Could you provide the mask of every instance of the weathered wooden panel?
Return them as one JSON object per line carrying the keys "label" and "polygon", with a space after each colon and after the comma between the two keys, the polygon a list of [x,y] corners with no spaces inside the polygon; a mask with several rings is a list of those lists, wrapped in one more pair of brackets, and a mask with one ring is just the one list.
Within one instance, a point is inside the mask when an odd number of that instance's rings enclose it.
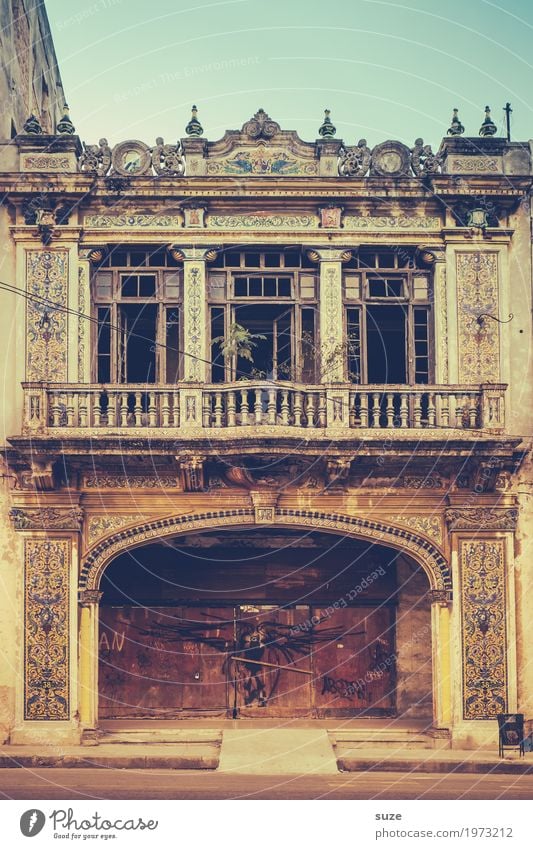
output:
{"label": "weathered wooden panel", "polygon": [[322,715],[350,715],[361,712],[390,712],[394,707],[394,610],[387,607],[312,608],[301,604],[286,610],[272,605],[245,605],[230,607],[190,607],[144,608],[138,607],[102,608],[100,639],[100,717],[166,717],[209,714],[250,717]]}
{"label": "weathered wooden panel", "polygon": [[351,607],[337,610],[326,616],[323,610],[315,610],[314,617],[322,620],[315,627],[313,658],[314,684],[314,705],[318,715],[341,714],[392,712],[395,703],[394,608],[381,606],[379,608]]}

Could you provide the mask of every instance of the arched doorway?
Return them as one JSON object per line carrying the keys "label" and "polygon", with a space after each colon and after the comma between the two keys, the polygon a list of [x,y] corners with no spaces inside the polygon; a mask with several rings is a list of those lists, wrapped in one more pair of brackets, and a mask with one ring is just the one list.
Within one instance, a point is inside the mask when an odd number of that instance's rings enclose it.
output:
{"label": "arched doorway", "polygon": [[408,554],[372,541],[310,529],[260,527],[191,533],[147,544],[118,554],[107,566],[100,581],[99,643],[99,719],[180,719],[204,717],[245,717],[412,716],[432,718],[431,616],[426,572]]}

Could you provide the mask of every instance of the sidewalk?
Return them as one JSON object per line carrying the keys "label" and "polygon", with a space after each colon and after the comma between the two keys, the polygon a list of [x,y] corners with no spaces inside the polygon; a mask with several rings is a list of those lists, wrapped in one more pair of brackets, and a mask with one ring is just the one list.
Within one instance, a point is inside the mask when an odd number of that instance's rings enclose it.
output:
{"label": "sidewalk", "polygon": [[[213,738],[210,743],[189,742],[161,744],[147,743],[107,744],[91,747],[65,747],[1,746],[0,751],[0,768],[100,768],[109,769],[216,770],[219,766],[223,745],[221,732],[219,738]],[[528,753],[523,758],[507,753],[505,758],[500,760],[496,752],[461,750],[415,749],[400,750],[391,747],[390,751],[385,749],[359,748],[337,754],[337,769],[342,772],[384,771],[431,773],[526,774],[533,775],[533,753]],[[267,757],[262,764],[250,740],[247,745],[248,760],[254,762],[247,772],[269,774],[306,774],[314,772],[313,766],[298,762],[289,749],[285,760],[277,750],[269,765]],[[234,751],[226,750],[224,757],[226,774],[233,772],[247,773],[245,765],[238,766]],[[234,748],[236,738],[232,734],[226,742]],[[303,741],[293,739],[297,749],[303,745]],[[324,761],[326,771],[330,772],[329,765]],[[320,747],[324,747],[324,740],[320,739]]]}

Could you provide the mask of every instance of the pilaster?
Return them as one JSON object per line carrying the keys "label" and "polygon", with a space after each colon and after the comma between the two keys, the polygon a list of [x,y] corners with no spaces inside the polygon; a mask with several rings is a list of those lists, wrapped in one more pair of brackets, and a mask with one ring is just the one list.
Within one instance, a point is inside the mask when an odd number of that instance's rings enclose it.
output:
{"label": "pilaster", "polygon": [[184,381],[192,383],[203,383],[207,382],[209,361],[208,350],[208,320],[206,274],[206,263],[216,257],[216,251],[204,248],[173,246],[174,255],[183,260],[183,341],[184,363]]}
{"label": "pilaster", "polygon": [[310,257],[317,260],[320,265],[319,312],[320,354],[321,366],[321,383],[344,383],[346,367],[345,363],[346,353],[344,324],[342,263],[350,259],[351,255],[350,251],[343,249],[320,248],[310,252]]}

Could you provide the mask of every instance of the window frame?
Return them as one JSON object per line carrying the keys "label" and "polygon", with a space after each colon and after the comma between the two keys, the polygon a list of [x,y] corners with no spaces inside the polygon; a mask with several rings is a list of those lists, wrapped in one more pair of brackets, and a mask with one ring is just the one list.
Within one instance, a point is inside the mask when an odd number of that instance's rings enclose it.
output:
{"label": "window frame", "polygon": [[[376,251],[374,266],[361,266],[343,271],[343,300],[344,340],[348,341],[348,317],[350,309],[359,309],[361,353],[360,351],[360,371],[361,383],[356,385],[368,385],[367,307],[398,305],[404,307],[406,314],[406,364],[407,386],[423,386],[434,382],[435,374],[435,342],[433,298],[433,279],[430,271],[415,268],[411,266],[389,268],[379,266],[379,252]],[[423,310],[427,317],[427,342],[428,346],[427,359],[428,367],[427,384],[416,382],[416,364],[417,358],[415,340],[415,313],[417,309]],[[381,296],[371,295],[369,281],[376,278],[391,279],[401,279],[403,283],[403,292],[401,296],[387,295]],[[427,282],[426,298],[415,297],[415,281],[423,277]],[[353,278],[359,276],[359,297],[348,296],[346,284],[349,280],[353,291]],[[344,365],[349,383],[349,361],[347,352],[344,358]]]}
{"label": "window frame", "polygon": [[[314,264],[306,264],[301,251],[299,265],[285,264],[287,251],[271,246],[266,247],[243,249],[227,249],[224,255],[239,256],[239,265],[219,261],[217,266],[208,271],[208,307],[209,311],[208,334],[208,351],[213,351],[212,310],[221,307],[224,311],[224,336],[229,336],[232,323],[235,321],[235,310],[240,306],[258,306],[284,304],[293,311],[292,320],[294,342],[292,353],[292,369],[297,379],[285,379],[299,384],[304,367],[304,356],[301,342],[302,338],[302,311],[308,309],[315,312],[314,327],[315,347],[319,351],[319,317],[318,313],[319,283],[319,274]],[[291,295],[286,296],[244,296],[235,294],[235,277],[260,278],[271,277],[290,278]],[[224,382],[233,382],[238,379],[236,359],[235,355],[224,367]],[[306,290],[309,286],[309,277],[314,279],[314,297],[302,296],[300,277],[306,277]],[[221,296],[219,284],[217,295],[209,282],[211,278],[225,279],[223,296]],[[280,266],[265,265],[265,254],[280,254]],[[246,265],[244,256],[248,253],[259,255],[259,266]],[[319,365],[317,361],[314,383],[318,382],[319,372]],[[280,382],[284,382],[284,378],[277,378]]]}
{"label": "window frame", "polygon": [[[121,325],[120,314],[121,305],[130,305],[155,304],[157,308],[156,314],[155,351],[155,370],[154,381],[147,385],[175,385],[169,378],[167,371],[166,345],[167,323],[167,310],[177,310],[178,322],[178,380],[183,379],[183,312],[182,308],[183,292],[183,270],[175,265],[153,266],[148,265],[148,255],[153,252],[140,248],[123,248],[128,260],[132,251],[136,254],[147,253],[146,265],[127,266],[110,264],[109,257],[92,270],[91,279],[91,314],[92,322],[91,345],[91,375],[95,383],[99,383],[98,362],[99,358],[98,345],[99,328],[98,319],[98,310],[107,306],[110,310],[111,338],[110,371],[110,385],[130,385],[121,380],[122,365],[119,359]],[[122,277],[139,275],[155,276],[155,293],[151,296],[122,296]],[[98,295],[97,290],[98,277],[99,273],[111,275],[111,296]],[[165,276],[169,274],[178,275],[179,287],[179,297],[167,297]]]}

